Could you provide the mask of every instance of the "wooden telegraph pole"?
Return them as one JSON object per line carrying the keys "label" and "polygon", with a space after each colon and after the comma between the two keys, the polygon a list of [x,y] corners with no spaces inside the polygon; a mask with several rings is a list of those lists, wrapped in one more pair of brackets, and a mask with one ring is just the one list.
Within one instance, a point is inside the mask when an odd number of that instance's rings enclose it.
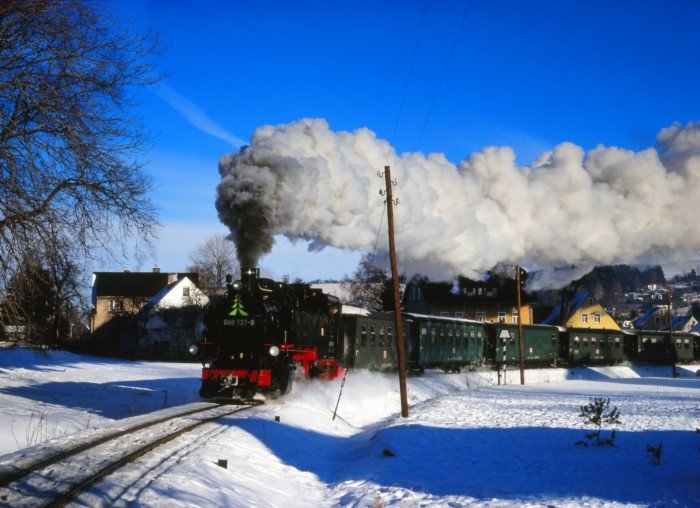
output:
{"label": "wooden telegraph pole", "polygon": [[[391,180],[390,171],[390,166],[385,166],[384,173],[386,187],[386,191],[379,190],[381,195],[386,195],[388,229],[390,261],[393,281],[395,320],[397,354],[399,365],[399,373],[401,404],[401,411],[402,417],[406,418],[409,416],[408,409],[406,383],[406,365],[403,328],[402,324],[397,263],[394,238],[393,209],[393,205],[398,203],[398,198],[394,204],[392,193],[392,185],[396,185],[396,182]],[[378,176],[382,176],[381,171]]]}
{"label": "wooden telegraph pole", "polygon": [[674,342],[674,338],[672,306],[671,293],[670,289],[667,289],[667,302],[668,308],[669,330],[669,352],[670,358],[672,365],[672,375],[674,378],[677,377],[676,366],[676,352]]}
{"label": "wooden telegraph pole", "polygon": [[516,299],[517,309],[518,327],[517,325],[518,334],[520,369],[520,381],[521,385],[525,385],[524,372],[524,345],[522,329],[521,299],[521,267],[517,264],[515,268],[516,272]]}

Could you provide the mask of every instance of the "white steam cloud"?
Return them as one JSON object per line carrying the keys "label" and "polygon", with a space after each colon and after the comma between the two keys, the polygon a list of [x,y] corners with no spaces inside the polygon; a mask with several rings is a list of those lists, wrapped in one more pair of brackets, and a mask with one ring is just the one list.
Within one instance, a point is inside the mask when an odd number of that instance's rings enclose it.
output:
{"label": "white steam cloud", "polygon": [[[671,252],[694,253],[700,249],[700,222],[695,219],[694,205],[700,201],[700,122],[663,128],[657,136],[658,150],[651,148],[639,152],[599,146],[587,153],[575,144],[562,143],[528,167],[516,166],[512,148],[490,146],[455,165],[442,154],[397,154],[389,144],[364,127],[353,132],[333,132],[323,119],[304,119],[290,124],[260,127],[254,133],[251,145],[221,159],[219,166],[221,176],[216,205],[221,221],[229,227],[243,265],[253,265],[274,246],[273,234],[283,234],[291,239],[309,239],[313,250],[329,245],[363,251],[372,251],[385,204],[377,192],[384,184],[376,173],[388,164],[399,183],[393,192],[401,201],[395,209],[396,243],[401,271],[445,278],[461,274],[474,277],[500,263],[514,263],[541,270],[538,286],[555,286],[572,279],[599,264],[630,262],[640,258],[658,258]],[[388,250],[385,231],[379,234],[379,249]],[[575,265],[576,272],[559,269]]]}

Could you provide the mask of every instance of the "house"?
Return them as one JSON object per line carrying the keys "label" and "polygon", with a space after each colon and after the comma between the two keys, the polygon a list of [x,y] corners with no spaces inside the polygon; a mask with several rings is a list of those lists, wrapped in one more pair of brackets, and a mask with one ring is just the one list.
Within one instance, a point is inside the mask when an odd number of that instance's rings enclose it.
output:
{"label": "house", "polygon": [[[672,330],[675,332],[690,332],[698,323],[697,319],[696,319],[691,315],[674,315],[672,318]],[[661,330],[669,330],[670,328],[668,323],[662,327]]]}
{"label": "house", "polygon": [[[134,345],[140,342],[144,333],[143,327],[144,321],[150,321],[153,317],[152,312],[137,317],[143,308],[149,304],[160,312],[165,310],[165,302],[175,302],[171,307],[183,306],[188,301],[177,301],[171,293],[176,285],[183,293],[181,298],[187,298],[184,293],[192,292],[192,288],[197,286],[199,276],[195,273],[175,273],[161,272],[159,266],[154,266],[153,272],[132,272],[128,270],[121,272],[94,272],[92,287],[90,329],[91,338],[102,342],[101,351],[107,354],[124,354],[125,349],[124,345],[130,341]],[[160,306],[153,300],[158,295],[158,301],[165,299]],[[176,283],[185,279],[189,282],[181,286]]]}
{"label": "house", "polygon": [[668,328],[669,318],[669,307],[666,305],[656,305],[650,307],[634,320],[632,324],[633,328],[637,329],[654,330],[660,330],[664,327]]}
{"label": "house", "polygon": [[552,311],[550,315],[544,320],[542,324],[556,325],[564,326],[568,328],[582,328],[599,329],[620,330],[619,325],[615,321],[599,303],[587,292],[580,292],[568,298],[565,297]]}
{"label": "house", "polygon": [[203,339],[203,308],[209,303],[209,299],[187,275],[167,285],[144,306],[140,310],[134,318],[134,335],[121,335],[120,352],[125,356],[129,355],[140,358],[163,359],[190,359],[189,346]]}
{"label": "house", "polygon": [[[452,283],[434,283],[428,282],[408,285],[404,293],[402,306],[405,311],[420,314],[453,317],[489,322],[518,323],[518,315],[514,282],[501,279],[496,281],[471,281],[462,278],[459,288],[455,289]],[[521,309],[522,323],[530,325],[533,321],[532,305],[522,302]]]}

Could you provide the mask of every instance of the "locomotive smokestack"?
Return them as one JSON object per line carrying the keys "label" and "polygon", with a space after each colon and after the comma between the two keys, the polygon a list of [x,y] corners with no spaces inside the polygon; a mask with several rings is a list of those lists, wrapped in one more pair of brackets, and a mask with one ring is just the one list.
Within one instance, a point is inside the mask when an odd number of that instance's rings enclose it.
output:
{"label": "locomotive smokestack", "polygon": [[241,267],[241,280],[243,284],[247,289],[252,290],[256,286],[260,271],[259,272],[259,268]]}

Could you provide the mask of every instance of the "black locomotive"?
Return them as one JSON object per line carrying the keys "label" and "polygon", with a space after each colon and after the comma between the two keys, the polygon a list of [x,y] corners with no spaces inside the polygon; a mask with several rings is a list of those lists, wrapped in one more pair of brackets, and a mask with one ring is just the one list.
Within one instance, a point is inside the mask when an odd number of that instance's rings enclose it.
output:
{"label": "black locomotive", "polygon": [[205,340],[190,350],[199,355],[203,365],[200,395],[204,397],[248,397],[257,392],[279,395],[288,392],[297,367],[302,368],[305,376],[337,376],[341,369],[337,356],[337,338],[340,322],[341,305],[338,299],[304,284],[287,284],[259,277],[259,269],[243,268],[241,279],[231,284],[229,278],[226,296],[210,307],[205,316]]}
{"label": "black locomotive", "polygon": [[[306,284],[287,284],[259,277],[259,269],[242,269],[242,279],[228,285],[227,294],[209,309],[205,317],[205,340],[190,350],[200,356],[203,364],[201,397],[248,398],[259,392],[273,397],[289,391],[294,376],[334,378],[342,374],[343,368],[394,371],[398,365],[394,312],[341,315],[341,305],[338,299]],[[615,364],[626,360],[662,364],[700,360],[700,338],[694,334],[644,331],[630,332],[603,329],[575,328],[568,329],[549,325],[522,325],[524,362],[528,366]],[[519,363],[518,325],[502,323],[489,323],[465,319],[404,313],[402,317],[405,334],[405,355],[409,372],[420,374],[426,368],[440,368],[448,372],[460,370],[467,366],[486,365],[499,369],[506,365]]]}

